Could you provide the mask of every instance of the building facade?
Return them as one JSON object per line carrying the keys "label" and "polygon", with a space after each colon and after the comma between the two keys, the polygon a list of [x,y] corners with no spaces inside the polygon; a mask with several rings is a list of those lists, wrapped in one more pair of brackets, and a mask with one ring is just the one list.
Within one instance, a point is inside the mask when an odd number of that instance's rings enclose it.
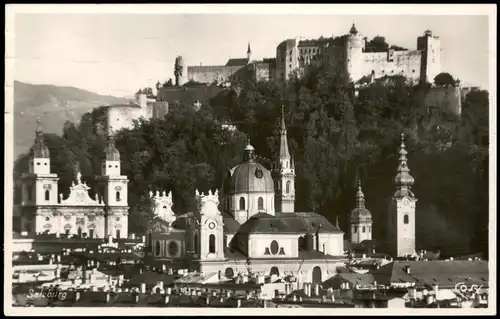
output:
{"label": "building facade", "polygon": [[286,144],[286,129],[282,112],[280,147],[275,162],[273,173],[257,162],[254,148],[249,143],[244,151],[242,163],[230,169],[220,191],[203,194],[196,191],[195,195],[198,205],[196,211],[177,216],[174,221],[157,218],[151,223],[147,243],[149,256],[153,262],[166,264],[172,267],[182,267],[188,264],[190,269],[208,273],[218,273],[230,279],[238,273],[253,273],[258,275],[293,276],[299,281],[320,282],[335,274],[337,266],[345,264],[343,233],[340,229],[333,225],[323,216],[316,213],[294,211],[294,196],[289,196],[294,190],[294,174],[290,169],[294,165]]}
{"label": "building facade", "polygon": [[67,199],[58,193],[58,175],[50,172],[50,152],[45,144],[42,130],[40,126],[36,129],[36,136],[29,165],[29,171],[22,175],[22,203],[15,211],[14,221],[22,232],[37,233],[76,235],[80,237],[99,238],[106,238],[110,235],[119,238],[126,238],[128,234],[128,226],[127,177],[121,175],[120,166],[120,155],[110,135],[102,162],[102,169],[100,179],[100,189],[92,199],[89,195],[90,187],[82,180],[80,172],[77,173],[76,180],[72,185]]}

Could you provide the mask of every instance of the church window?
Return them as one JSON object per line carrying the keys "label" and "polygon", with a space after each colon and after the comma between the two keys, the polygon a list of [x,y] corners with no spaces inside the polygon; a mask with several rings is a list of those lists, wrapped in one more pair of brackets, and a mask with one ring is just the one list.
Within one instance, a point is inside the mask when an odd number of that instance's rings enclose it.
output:
{"label": "church window", "polygon": [[118,239],[122,238],[120,236],[120,231],[118,228],[116,231],[116,238]]}
{"label": "church window", "polygon": [[276,255],[278,253],[279,249],[279,245],[277,241],[275,240],[274,239],[271,243],[270,248],[271,253],[274,255]]}
{"label": "church window", "polygon": [[120,196],[120,192],[118,192],[120,191],[116,192],[116,201],[120,201],[121,200]]}
{"label": "church window", "polygon": [[366,232],[366,228],[364,225],[362,228],[362,232],[365,233]]}
{"label": "church window", "polygon": [[286,186],[286,193],[290,193],[290,189],[291,183],[290,181],[287,181]]}
{"label": "church window", "polygon": [[325,244],[322,245],[323,251],[323,253],[326,254],[326,249]]}
{"label": "church window", "polygon": [[94,238],[94,230],[93,229],[89,229],[89,236],[90,238]]}
{"label": "church window", "polygon": [[284,249],[282,246],[279,251],[279,255],[285,255]]}
{"label": "church window", "polygon": [[195,254],[199,253],[198,252],[198,246],[199,238],[198,233],[195,233],[194,236],[194,249],[193,249]]}
{"label": "church window", "polygon": [[404,216],[404,224],[409,224],[409,217],[406,213]]}
{"label": "church window", "polygon": [[178,253],[179,249],[177,243],[174,241],[170,241],[168,247],[168,251],[170,256],[176,256]]}
{"label": "church window", "polygon": [[168,206],[163,206],[163,209],[166,209],[167,207]]}
{"label": "church window", "polygon": [[45,201],[49,201],[50,199],[50,194],[49,190],[46,190],[45,193]]}
{"label": "church window", "polygon": [[155,254],[156,256],[160,256],[161,250],[161,246],[160,241],[156,241],[155,246]]}
{"label": "church window", "polygon": [[38,162],[35,164],[39,165],[42,163]]}
{"label": "church window", "polygon": [[215,253],[216,247],[216,240],[215,235],[211,234],[209,237],[209,253]]}
{"label": "church window", "polygon": [[79,238],[80,237],[82,236],[82,228],[80,227],[78,227],[77,233]]}
{"label": "church window", "polygon": [[229,267],[225,269],[225,277],[229,279],[232,279],[234,276],[234,270],[231,268]]}
{"label": "church window", "polygon": [[359,226],[355,226],[354,229],[354,233],[357,233],[358,227]]}
{"label": "church window", "polygon": [[258,200],[258,210],[264,210],[264,202],[262,197],[259,197]]}
{"label": "church window", "polygon": [[65,232],[66,235],[69,235],[70,231],[69,229],[66,229]]}
{"label": "church window", "polygon": [[46,218],[45,216],[45,221],[50,221],[50,217],[48,215]]}
{"label": "church window", "polygon": [[245,210],[245,199],[244,197],[240,197],[239,205],[239,209],[241,210]]}

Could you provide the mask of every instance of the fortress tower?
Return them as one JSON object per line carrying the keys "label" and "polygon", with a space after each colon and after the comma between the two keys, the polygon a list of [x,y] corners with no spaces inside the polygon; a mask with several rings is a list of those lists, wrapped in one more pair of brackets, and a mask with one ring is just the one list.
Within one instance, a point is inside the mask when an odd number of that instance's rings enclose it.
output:
{"label": "fortress tower", "polygon": [[347,42],[345,47],[346,53],[346,58],[345,62],[346,66],[346,71],[352,80],[357,80],[362,76],[363,62],[363,46],[364,37],[357,31],[354,22],[347,36]]}
{"label": "fortress tower", "polygon": [[186,83],[187,79],[187,67],[182,57],[183,56],[178,56],[175,60],[174,74],[175,76],[175,85],[178,86],[182,86]]}
{"label": "fortress tower", "polygon": [[441,42],[438,36],[432,36],[432,31],[426,30],[422,37],[418,37],[417,42],[417,50],[421,50],[422,52],[420,79],[422,82],[425,81],[432,83],[435,76],[441,72]]}

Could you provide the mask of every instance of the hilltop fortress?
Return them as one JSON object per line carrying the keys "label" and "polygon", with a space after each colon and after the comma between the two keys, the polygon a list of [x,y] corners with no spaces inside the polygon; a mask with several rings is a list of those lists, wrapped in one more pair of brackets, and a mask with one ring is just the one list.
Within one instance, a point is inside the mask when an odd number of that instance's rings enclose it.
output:
{"label": "hilltop fortress", "polygon": [[[287,81],[293,73],[304,74],[313,66],[327,64],[340,73],[346,74],[355,86],[365,85],[383,77],[400,75],[415,83],[426,81],[432,83],[435,76],[442,72],[442,55],[441,40],[428,29],[417,39],[417,46],[414,51],[395,46],[376,47],[361,34],[353,23],[348,33],[342,36],[309,40],[287,39],[281,42],[276,49],[276,57],[259,60],[252,60],[251,48],[249,43],[245,58],[230,58],[225,65],[205,66],[189,66],[181,55],[176,58],[174,67],[175,85],[159,88],[155,99],[148,98],[143,94],[136,94],[136,101],[126,104],[108,106],[108,125],[113,131],[132,127],[133,121],[143,117],[147,119],[163,117],[173,105],[191,105],[198,109],[225,88],[249,81]],[[458,81],[456,86],[431,88],[424,100],[426,106],[447,109],[460,116],[462,101],[469,90],[461,88]]]}

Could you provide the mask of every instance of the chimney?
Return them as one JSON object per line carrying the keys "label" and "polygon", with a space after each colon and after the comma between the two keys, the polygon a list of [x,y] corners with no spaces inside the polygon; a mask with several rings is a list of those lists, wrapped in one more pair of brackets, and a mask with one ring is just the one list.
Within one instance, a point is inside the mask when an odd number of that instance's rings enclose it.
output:
{"label": "chimney", "polygon": [[55,276],[56,278],[60,278],[61,276],[61,269],[59,263],[56,267],[55,272]]}
{"label": "chimney", "polygon": [[110,294],[108,291],[105,295],[106,301],[106,303],[109,303],[110,301]]}
{"label": "chimney", "polygon": [[134,295],[135,299],[135,303],[138,303],[139,301],[139,293],[136,292]]}
{"label": "chimney", "polygon": [[140,286],[140,292],[143,294],[147,293],[146,292],[146,283],[141,283]]}
{"label": "chimney", "polygon": [[290,294],[291,286],[289,283],[285,283],[285,295],[288,296]]}
{"label": "chimney", "polygon": [[142,239],[143,243],[146,243],[146,236],[142,236]]}
{"label": "chimney", "polygon": [[113,241],[113,236],[112,235],[108,235],[108,244],[111,245]]}
{"label": "chimney", "polygon": [[167,287],[167,294],[170,295],[171,295],[172,291],[171,287]]}
{"label": "chimney", "polygon": [[117,285],[119,286],[123,285],[124,280],[124,276],[125,275],[121,274],[118,276],[118,280]]}
{"label": "chimney", "polygon": [[37,254],[38,261],[42,261],[43,260],[43,256],[41,254]]}
{"label": "chimney", "polygon": [[207,306],[210,305],[210,295],[207,295],[206,298],[206,304]]}
{"label": "chimney", "polygon": [[297,297],[294,293],[293,297],[293,301],[296,302],[297,301]]}
{"label": "chimney", "polygon": [[237,299],[237,308],[240,308],[241,306],[241,299]]}
{"label": "chimney", "polygon": [[170,295],[168,294],[166,294],[164,298],[165,304],[169,304],[170,300]]}
{"label": "chimney", "polygon": [[335,302],[335,295],[333,294],[331,294],[331,302]]}
{"label": "chimney", "polygon": [[79,301],[80,299],[80,291],[76,291],[75,294],[75,302]]}
{"label": "chimney", "polygon": [[131,239],[134,240],[135,240],[135,235],[133,232],[131,235]]}
{"label": "chimney", "polygon": [[408,274],[411,274],[411,270],[410,266],[406,266],[405,268],[405,272]]}

